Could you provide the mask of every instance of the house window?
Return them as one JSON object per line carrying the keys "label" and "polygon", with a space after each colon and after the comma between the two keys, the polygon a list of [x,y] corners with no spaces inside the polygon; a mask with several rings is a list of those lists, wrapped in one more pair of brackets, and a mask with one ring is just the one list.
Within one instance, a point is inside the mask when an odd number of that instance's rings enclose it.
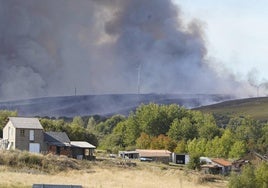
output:
{"label": "house window", "polygon": [[34,141],[34,130],[30,130],[29,133],[29,139],[30,141]]}
{"label": "house window", "polygon": [[20,131],[20,136],[25,136],[25,131],[26,130],[22,129]]}

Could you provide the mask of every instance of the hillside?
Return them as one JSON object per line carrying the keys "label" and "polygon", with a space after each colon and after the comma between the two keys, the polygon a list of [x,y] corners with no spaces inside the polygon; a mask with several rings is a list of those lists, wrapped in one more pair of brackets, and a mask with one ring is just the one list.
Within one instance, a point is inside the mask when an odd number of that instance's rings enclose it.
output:
{"label": "hillside", "polygon": [[224,114],[229,115],[247,115],[257,120],[264,121],[268,121],[268,97],[261,97],[257,98],[248,98],[235,100],[231,100],[210,105],[199,107],[194,109],[199,110],[208,113]]}
{"label": "hillside", "polygon": [[102,116],[118,114],[127,115],[141,104],[147,104],[151,102],[159,104],[178,104],[185,107],[190,108],[208,104],[210,104],[230,99],[230,96],[222,95],[205,95],[199,94],[197,95],[181,94],[116,94],[109,94],[105,95],[95,95],[73,96],[69,96],[51,97],[22,100],[14,101],[0,102],[0,109],[11,110],[17,110],[20,117],[21,116],[33,116],[66,117],[82,116],[93,115],[102,115]]}

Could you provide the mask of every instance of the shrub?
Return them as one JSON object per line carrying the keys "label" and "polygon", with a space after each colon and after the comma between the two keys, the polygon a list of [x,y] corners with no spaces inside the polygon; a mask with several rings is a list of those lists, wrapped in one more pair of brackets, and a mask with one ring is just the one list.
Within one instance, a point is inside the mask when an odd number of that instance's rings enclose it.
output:
{"label": "shrub", "polygon": [[47,173],[56,173],[64,170],[73,169],[77,170],[82,169],[88,168],[90,167],[87,162],[78,161],[74,159],[63,156],[58,156],[50,154],[46,155],[36,154],[25,151],[13,150],[9,150],[11,151],[1,151],[0,156],[0,163],[1,165],[12,166],[12,168],[29,169],[29,168],[34,169],[40,170]]}

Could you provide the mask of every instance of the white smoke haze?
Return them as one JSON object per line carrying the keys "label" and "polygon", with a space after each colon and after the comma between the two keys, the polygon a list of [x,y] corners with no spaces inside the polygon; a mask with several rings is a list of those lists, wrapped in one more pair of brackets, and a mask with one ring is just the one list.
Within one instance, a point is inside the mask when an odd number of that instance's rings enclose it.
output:
{"label": "white smoke haze", "polygon": [[254,88],[247,82],[237,81],[236,77],[230,73],[216,70],[216,65],[212,66],[207,57],[206,43],[201,22],[194,20],[190,23],[185,23],[181,18],[181,10],[170,0],[54,0],[0,0],[0,100],[17,99],[48,96],[73,95],[76,87],[79,94],[124,93],[147,93],[204,93],[208,94],[217,93],[239,95],[243,96],[252,95]]}

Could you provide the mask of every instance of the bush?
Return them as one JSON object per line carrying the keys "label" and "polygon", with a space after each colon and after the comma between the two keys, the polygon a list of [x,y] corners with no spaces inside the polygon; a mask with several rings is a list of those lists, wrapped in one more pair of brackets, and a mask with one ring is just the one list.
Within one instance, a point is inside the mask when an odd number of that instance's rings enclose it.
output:
{"label": "bush", "polygon": [[0,156],[0,164],[3,165],[10,166],[15,169],[17,168],[21,169],[28,168],[39,170],[40,170],[47,173],[56,173],[65,170],[73,169],[77,170],[81,169],[90,168],[89,163],[87,163],[63,156],[58,156],[50,154],[46,155],[36,154],[25,151],[13,150],[9,150],[11,151],[1,151]]}
{"label": "bush", "polygon": [[200,170],[201,166],[200,161],[200,156],[196,154],[192,154],[190,157],[190,160],[188,164],[187,165],[189,169],[196,170]]}

